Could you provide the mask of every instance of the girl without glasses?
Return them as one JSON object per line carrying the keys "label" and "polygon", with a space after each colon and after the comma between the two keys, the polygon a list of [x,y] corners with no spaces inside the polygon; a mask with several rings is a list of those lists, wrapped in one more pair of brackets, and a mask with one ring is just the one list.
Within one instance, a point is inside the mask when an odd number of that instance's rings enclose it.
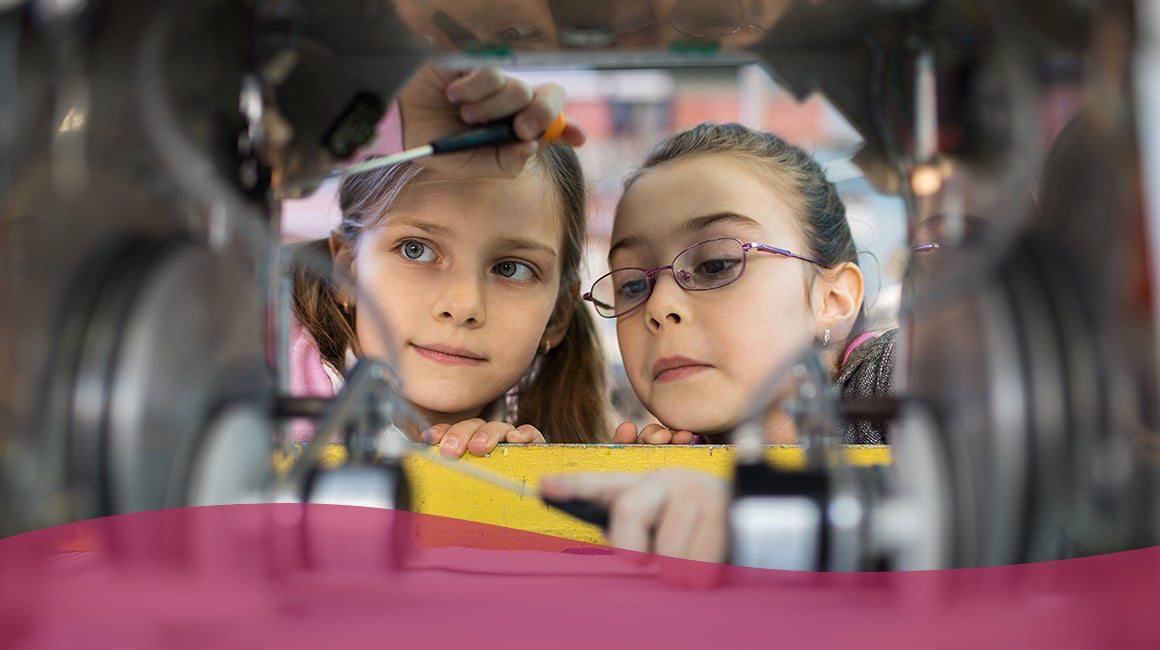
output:
{"label": "girl without glasses", "polygon": [[[692,442],[693,434],[720,435],[738,424],[765,379],[796,352],[817,341],[832,377],[844,396],[866,397],[892,393],[894,331],[879,335],[864,330],[863,280],[844,205],[818,165],[807,153],[774,135],[733,124],[704,124],[664,140],[628,181],[616,215],[609,258],[611,273],[599,279],[585,296],[602,316],[616,318],[618,340],[629,381],[643,404],[662,424],[646,426],[639,434],[631,423],[621,424],[614,439],[619,442]],[[843,441],[856,444],[887,443],[887,430],[883,423],[859,421],[844,425]],[[796,442],[773,434],[772,442]]]}
{"label": "girl without glasses", "polygon": [[[338,192],[343,221],[330,237],[297,248],[294,311],[298,321],[292,340],[292,378],[299,392],[328,393],[336,389],[355,355],[387,358],[399,374],[406,399],[433,425],[421,434],[427,442],[440,442],[444,455],[486,454],[501,442],[597,442],[607,440],[605,362],[591,315],[579,306],[579,266],[584,245],[586,190],[578,160],[569,146],[539,146],[533,141],[491,150],[437,157],[348,176]],[[516,131],[531,140],[550,123],[563,105],[563,92],[551,85],[532,89],[496,70],[480,70],[461,76],[426,67],[404,90],[399,101],[407,147],[417,145],[466,127],[517,113]],[[583,133],[570,124],[563,141],[582,144]]]}

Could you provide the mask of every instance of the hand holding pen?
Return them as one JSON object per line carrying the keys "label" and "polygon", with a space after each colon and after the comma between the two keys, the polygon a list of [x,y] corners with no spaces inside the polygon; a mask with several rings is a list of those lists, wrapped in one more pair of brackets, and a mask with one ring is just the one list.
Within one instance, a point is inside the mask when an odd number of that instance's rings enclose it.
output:
{"label": "hand holding pen", "polygon": [[402,124],[404,151],[335,168],[320,174],[288,179],[276,189],[283,193],[316,186],[322,182],[413,160],[428,168],[461,177],[516,177],[540,145],[549,142],[580,146],[586,139],[583,129],[563,116],[564,90],[556,84],[546,84],[532,88],[494,68],[483,68],[464,73],[444,71],[428,65],[420,71],[398,98]]}
{"label": "hand holding pen", "polygon": [[[466,72],[442,70],[432,65],[420,69],[398,97],[403,122],[404,148],[411,149],[487,124],[505,121],[520,142],[494,146],[477,147],[464,152],[426,158],[421,162],[426,167],[466,177],[491,176],[516,177],[538,146],[537,139],[542,137],[557,120],[564,108],[565,92],[558,84],[544,84],[533,88],[495,68],[481,68]],[[581,128],[573,122],[565,121],[553,140],[572,146],[581,146],[587,138]]]}

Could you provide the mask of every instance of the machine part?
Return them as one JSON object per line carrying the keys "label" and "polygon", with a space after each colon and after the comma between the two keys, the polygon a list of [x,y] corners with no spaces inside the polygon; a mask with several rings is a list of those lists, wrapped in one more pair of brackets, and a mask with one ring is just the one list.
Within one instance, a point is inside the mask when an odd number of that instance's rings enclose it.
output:
{"label": "machine part", "polygon": [[[737,565],[758,568],[810,571],[867,571],[893,567],[895,560],[893,542],[881,536],[880,526],[890,520],[889,500],[896,492],[883,468],[848,466],[842,462],[814,471],[781,471],[764,464],[740,464],[735,475],[734,499],[729,512],[730,538],[732,542],[731,562]],[[910,532],[929,532],[912,525],[904,531],[892,528],[888,532],[898,535],[900,543],[924,542],[929,538],[911,537]],[[903,515],[913,514],[903,508]],[[901,523],[896,516],[892,524]]]}
{"label": "machine part", "polygon": [[[1066,249],[1048,235],[1022,237],[990,282],[943,311],[912,315],[917,349],[911,369],[916,390],[904,400],[895,443],[897,455],[890,473],[878,476],[843,465],[834,454],[822,457],[805,472],[780,472],[748,459],[740,440],[735,502],[731,515],[735,562],[750,566],[814,570],[921,569],[985,566],[1060,559],[1124,549],[1150,542],[1148,485],[1139,450],[1131,447],[1126,425],[1134,414],[1130,400],[1112,399],[1125,382],[1114,351],[1107,349],[1108,316],[1101,316],[1090,293],[1091,281],[1080,273]],[[761,436],[760,422],[752,420],[738,430],[742,438]]]}
{"label": "machine part", "polygon": [[891,472],[893,485],[884,487],[875,503],[867,509],[869,519],[867,551],[871,557],[882,557],[886,568],[894,570],[930,570],[950,566],[955,520],[949,476],[947,448],[938,435],[939,427],[926,405],[911,400],[901,413],[893,434],[892,454],[895,471]]}
{"label": "machine part", "polygon": [[[329,508],[307,507],[302,524],[303,546],[307,566],[314,569],[339,570],[346,568],[362,570],[370,569],[395,570],[401,565],[406,553],[409,532],[394,513],[384,513],[382,517],[351,516],[345,508]],[[402,467],[397,464],[367,464],[317,470],[307,482],[305,504],[347,506],[385,510],[408,510],[410,506],[409,488]]]}
{"label": "machine part", "polygon": [[391,427],[418,432],[426,428],[427,422],[400,396],[398,379],[393,368],[379,360],[364,358],[358,362],[348,375],[343,389],[325,406],[313,436],[298,460],[283,480],[291,492],[306,483],[310,474],[315,471],[327,442],[337,435],[344,439],[354,463],[373,461],[378,458],[380,432]]}
{"label": "machine part", "polygon": [[805,496],[787,496],[740,497],[735,500],[730,509],[729,523],[733,542],[731,561],[734,565],[748,567],[784,570],[815,571],[821,568],[818,556],[824,524],[821,504]]}
{"label": "machine part", "polygon": [[251,404],[238,404],[230,405],[208,425],[192,465],[185,503],[191,506],[236,504],[265,502],[269,496],[268,491],[273,482],[273,467],[270,461],[271,442],[274,438],[274,430],[267,412],[257,409]]}
{"label": "machine part", "polygon": [[[136,254],[129,254],[114,270],[85,329],[84,341],[72,381],[71,476],[97,488],[100,506],[94,515],[141,511],[186,505],[194,455],[217,412],[235,402],[248,402],[260,412],[269,412],[270,384],[264,365],[260,323],[255,312],[239,307],[256,303],[245,274],[233,263],[194,245],[141,243]],[[267,440],[267,460],[251,470],[257,473],[269,465]]]}

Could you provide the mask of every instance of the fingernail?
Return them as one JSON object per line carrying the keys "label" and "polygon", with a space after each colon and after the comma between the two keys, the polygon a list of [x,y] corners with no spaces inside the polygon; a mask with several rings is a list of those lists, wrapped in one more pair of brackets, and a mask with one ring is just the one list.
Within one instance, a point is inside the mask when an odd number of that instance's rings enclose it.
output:
{"label": "fingernail", "polygon": [[469,443],[469,445],[473,443],[482,444],[486,442],[486,436],[482,434],[475,434]]}
{"label": "fingernail", "polygon": [[460,452],[460,441],[454,437],[450,437],[443,440],[441,446],[442,449],[450,452]]}
{"label": "fingernail", "polygon": [[460,108],[460,119],[466,123],[473,124],[479,121],[476,111],[468,107]]}
{"label": "fingernail", "polygon": [[431,427],[424,430],[421,434],[421,438],[425,443],[430,444],[434,444],[436,441],[437,430],[433,427]]}

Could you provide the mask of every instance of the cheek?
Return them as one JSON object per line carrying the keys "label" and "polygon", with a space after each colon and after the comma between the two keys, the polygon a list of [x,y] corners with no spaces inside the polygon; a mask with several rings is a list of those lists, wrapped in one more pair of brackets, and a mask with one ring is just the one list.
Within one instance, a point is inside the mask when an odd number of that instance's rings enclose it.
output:
{"label": "cheek", "polygon": [[357,311],[356,324],[359,341],[365,354],[388,356],[394,350],[399,339],[407,335],[401,327],[422,303],[424,293],[416,282],[401,281],[397,276],[388,272],[385,263],[371,263],[358,264],[357,289]]}
{"label": "cheek", "polygon": [[617,341],[623,364],[630,378],[634,372],[643,362],[645,336],[643,323],[638,322],[640,314],[634,314],[629,317],[618,320],[616,325]]}

